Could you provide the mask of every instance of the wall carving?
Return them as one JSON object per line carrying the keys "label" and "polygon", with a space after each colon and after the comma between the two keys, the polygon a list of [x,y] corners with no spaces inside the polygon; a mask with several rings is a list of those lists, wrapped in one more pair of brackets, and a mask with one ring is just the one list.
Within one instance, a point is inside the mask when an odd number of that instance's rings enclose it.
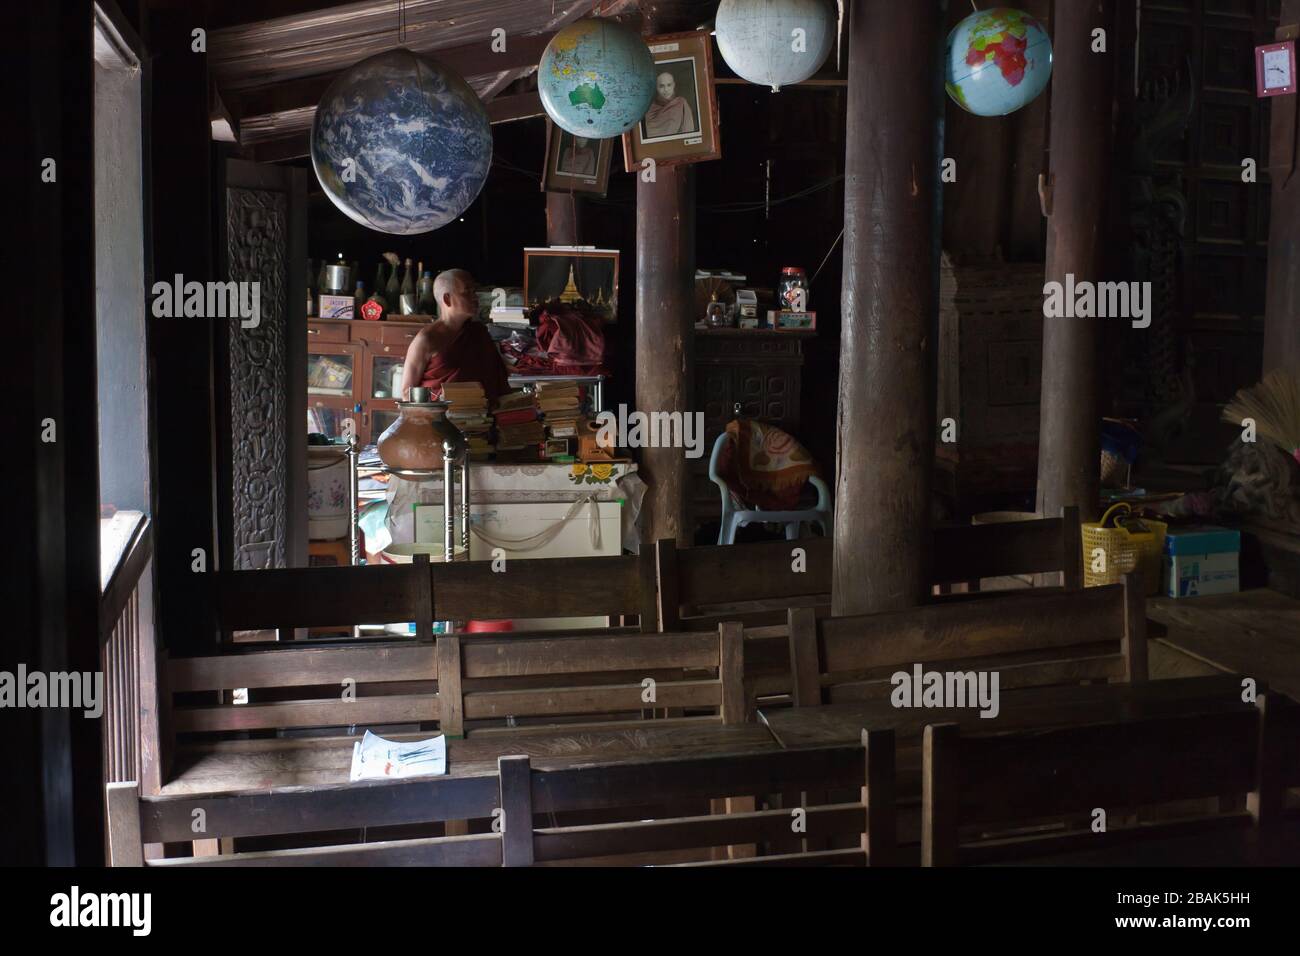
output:
{"label": "wall carving", "polygon": [[286,506],[287,445],[285,396],[287,387],[285,278],[287,271],[288,201],[284,192],[231,188],[227,190],[227,250],[230,280],[260,282],[260,323],[254,328],[242,328],[240,318],[228,319],[232,481],[231,494],[233,568],[237,571],[286,566],[287,515]]}

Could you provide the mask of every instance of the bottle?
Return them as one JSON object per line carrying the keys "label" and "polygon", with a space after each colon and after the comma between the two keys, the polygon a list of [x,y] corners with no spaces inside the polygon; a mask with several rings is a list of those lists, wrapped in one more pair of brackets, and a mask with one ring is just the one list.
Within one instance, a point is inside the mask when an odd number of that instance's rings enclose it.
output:
{"label": "bottle", "polygon": [[384,291],[387,308],[389,315],[400,314],[400,287],[398,279],[398,267],[395,263],[391,268]]}
{"label": "bottle", "polygon": [[354,305],[353,318],[357,319],[361,318],[361,307],[367,299],[364,282],[359,280],[356,283],[354,295]]}
{"label": "bottle", "polygon": [[417,297],[418,307],[421,314],[436,315],[433,291],[433,279],[431,270],[422,270],[422,274],[418,284]]}
{"label": "bottle", "polygon": [[403,315],[412,314],[416,311],[415,300],[415,281],[413,277],[412,260],[408,257],[405,261],[404,274],[400,289],[401,298],[401,311]]}
{"label": "bottle", "polygon": [[306,316],[311,317],[315,317],[315,301],[316,297],[315,280],[312,269],[312,262],[309,258],[308,263],[308,269],[306,293]]}

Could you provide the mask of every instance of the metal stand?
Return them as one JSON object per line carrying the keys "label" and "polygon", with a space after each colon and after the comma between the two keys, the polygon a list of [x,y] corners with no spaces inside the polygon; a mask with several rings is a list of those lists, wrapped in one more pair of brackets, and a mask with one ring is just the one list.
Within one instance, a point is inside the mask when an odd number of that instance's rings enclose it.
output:
{"label": "metal stand", "polygon": [[350,560],[352,566],[358,566],[360,562],[359,529],[359,508],[357,503],[359,495],[359,452],[357,440],[355,433],[350,436],[347,448],[347,454],[349,461],[349,485],[350,519],[349,533],[350,545]]}

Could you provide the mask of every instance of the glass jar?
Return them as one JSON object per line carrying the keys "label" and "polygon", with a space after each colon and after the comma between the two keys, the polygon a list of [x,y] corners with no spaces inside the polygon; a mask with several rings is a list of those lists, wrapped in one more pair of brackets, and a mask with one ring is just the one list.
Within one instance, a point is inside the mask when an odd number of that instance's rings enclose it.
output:
{"label": "glass jar", "polygon": [[778,300],[781,311],[805,311],[809,309],[808,281],[804,269],[800,267],[783,267],[778,287]]}

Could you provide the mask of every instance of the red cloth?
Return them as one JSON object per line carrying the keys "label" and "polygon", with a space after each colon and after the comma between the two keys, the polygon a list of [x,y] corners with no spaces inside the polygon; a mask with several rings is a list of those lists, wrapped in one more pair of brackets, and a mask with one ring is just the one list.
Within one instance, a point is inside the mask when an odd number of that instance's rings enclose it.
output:
{"label": "red cloth", "polygon": [[511,390],[508,381],[508,372],[495,343],[484,325],[480,322],[471,320],[466,322],[457,336],[446,346],[432,355],[422,377],[421,386],[430,388],[434,395],[447,382],[480,382],[490,403]]}
{"label": "red cloth", "polygon": [[596,316],[586,315],[574,309],[560,309],[553,311],[542,311],[538,317],[537,346],[549,355],[549,366],[552,374],[609,374],[606,364],[607,350],[601,319]]}

